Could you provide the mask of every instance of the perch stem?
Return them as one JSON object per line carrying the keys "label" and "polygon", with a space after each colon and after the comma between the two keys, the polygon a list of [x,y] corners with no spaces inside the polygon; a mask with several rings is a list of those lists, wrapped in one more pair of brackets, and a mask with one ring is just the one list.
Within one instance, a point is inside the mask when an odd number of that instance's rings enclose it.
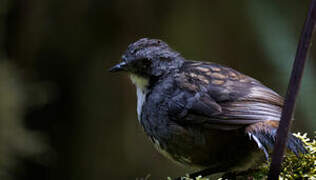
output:
{"label": "perch stem", "polygon": [[283,160],[284,151],[287,140],[293,112],[295,105],[296,98],[299,90],[301,79],[303,75],[304,66],[306,61],[307,53],[310,46],[311,39],[316,19],[316,0],[311,0],[308,12],[301,35],[298,46],[295,59],[292,70],[291,76],[286,95],[285,100],[284,106],[282,112],[280,123],[279,127],[277,131],[276,141],[273,152],[272,156],[272,160],[268,177],[268,180],[277,180],[280,173],[282,160]]}

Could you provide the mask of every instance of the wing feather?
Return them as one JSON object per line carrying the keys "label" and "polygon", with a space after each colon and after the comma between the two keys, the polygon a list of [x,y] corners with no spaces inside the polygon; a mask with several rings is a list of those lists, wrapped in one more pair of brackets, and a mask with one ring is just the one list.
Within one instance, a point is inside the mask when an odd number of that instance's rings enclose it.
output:
{"label": "wing feather", "polygon": [[201,123],[207,127],[219,129],[235,129],[247,125],[263,121],[270,120],[279,121],[280,118],[283,101],[282,97],[256,80],[248,76],[242,74],[230,68],[211,63],[199,63],[192,61],[184,65],[183,69],[175,79],[178,90],[169,104],[171,116],[177,121],[181,123],[192,123],[196,124]]}

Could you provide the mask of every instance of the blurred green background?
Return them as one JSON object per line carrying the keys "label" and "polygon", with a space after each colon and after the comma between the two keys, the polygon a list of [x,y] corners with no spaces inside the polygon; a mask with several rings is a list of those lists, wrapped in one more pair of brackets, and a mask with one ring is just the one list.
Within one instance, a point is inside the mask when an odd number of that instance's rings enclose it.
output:
{"label": "blurred green background", "polygon": [[[177,166],[157,153],[144,134],[137,120],[136,109],[136,92],[126,74],[109,74],[106,69],[120,61],[120,56],[130,43],[143,37],[158,38],[164,40],[189,59],[212,61],[232,67],[259,80],[282,95],[285,94],[300,33],[308,7],[308,1],[275,1],[271,0],[261,1],[222,1],[218,0],[208,1],[193,1],[105,0],[0,0],[0,179],[71,179],[76,180],[125,179],[136,179],[151,174],[152,179],[161,179],[167,176],[179,176],[192,170]],[[315,64],[316,50],[312,45],[310,52],[297,105],[293,131],[307,132],[311,134],[316,128],[316,97]]]}

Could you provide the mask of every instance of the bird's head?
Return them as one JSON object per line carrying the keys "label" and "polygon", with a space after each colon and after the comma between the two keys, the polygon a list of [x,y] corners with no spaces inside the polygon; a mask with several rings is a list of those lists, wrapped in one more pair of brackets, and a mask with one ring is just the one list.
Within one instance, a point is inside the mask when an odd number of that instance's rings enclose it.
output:
{"label": "bird's head", "polygon": [[154,39],[143,38],[129,45],[127,49],[122,56],[122,62],[116,65],[109,69],[110,72],[114,72],[123,71],[129,72],[133,75],[148,79],[161,76],[172,71],[177,69],[181,67],[183,63],[183,59],[178,52],[173,50],[164,42],[160,40]]}

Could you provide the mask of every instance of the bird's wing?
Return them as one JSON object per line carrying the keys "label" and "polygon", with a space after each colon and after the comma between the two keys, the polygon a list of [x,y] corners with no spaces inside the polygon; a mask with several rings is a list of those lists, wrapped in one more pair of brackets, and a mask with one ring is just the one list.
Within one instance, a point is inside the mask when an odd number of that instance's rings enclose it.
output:
{"label": "bird's wing", "polygon": [[269,120],[279,120],[283,103],[283,99],[276,93],[259,82],[230,68],[219,65],[218,64],[189,61],[185,64],[181,70],[176,76],[175,80],[177,89],[171,99],[168,103],[169,107],[169,116],[178,123],[187,124],[202,124],[207,127],[221,129],[234,129],[258,122]]}

